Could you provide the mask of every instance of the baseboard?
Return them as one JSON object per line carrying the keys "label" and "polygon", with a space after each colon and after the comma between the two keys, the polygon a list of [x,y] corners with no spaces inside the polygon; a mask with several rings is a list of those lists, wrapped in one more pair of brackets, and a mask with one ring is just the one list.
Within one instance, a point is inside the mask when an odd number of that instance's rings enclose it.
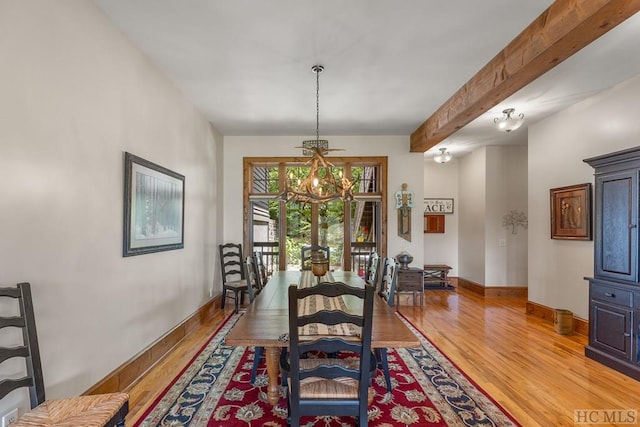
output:
{"label": "baseboard", "polygon": [[[553,323],[554,319],[554,315],[555,309],[536,303],[527,300],[526,307],[526,313],[531,315],[542,319],[551,323]],[[574,333],[581,335],[588,336],[589,326],[588,321],[577,317],[573,316],[573,327]]]}
{"label": "baseboard", "polygon": [[463,278],[457,277],[457,286],[471,291],[472,292],[479,294],[487,298],[500,297],[528,297],[528,287],[510,286],[485,286]]}
{"label": "baseboard", "polygon": [[194,313],[155,342],[145,349],[117,368],[93,386],[84,392],[83,395],[89,395],[115,392],[124,390],[131,385],[184,338],[210,318],[215,311],[220,309],[221,296],[217,296],[208,301]]}

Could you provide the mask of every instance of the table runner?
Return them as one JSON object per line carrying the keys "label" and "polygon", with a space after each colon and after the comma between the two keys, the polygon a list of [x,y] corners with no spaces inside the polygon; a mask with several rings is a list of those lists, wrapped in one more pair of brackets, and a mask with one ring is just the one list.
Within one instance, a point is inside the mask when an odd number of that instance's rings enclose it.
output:
{"label": "table runner", "polygon": [[[342,297],[329,297],[318,295],[312,295],[301,300],[298,307],[299,311],[299,315],[314,313],[321,310],[335,310],[346,311],[347,307]],[[301,336],[333,335],[342,336],[359,336],[361,328],[349,323],[330,325],[312,323],[301,328],[299,332]],[[306,288],[314,286],[318,283],[316,278],[311,271],[303,270],[299,281],[298,288]],[[330,271],[320,278],[320,282],[333,282],[334,278]]]}

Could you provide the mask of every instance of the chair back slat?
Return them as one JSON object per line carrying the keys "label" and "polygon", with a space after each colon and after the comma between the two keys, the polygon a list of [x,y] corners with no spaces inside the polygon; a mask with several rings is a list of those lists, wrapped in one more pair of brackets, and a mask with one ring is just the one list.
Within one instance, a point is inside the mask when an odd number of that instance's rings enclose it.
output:
{"label": "chair back slat", "polygon": [[364,323],[361,316],[349,314],[339,310],[322,310],[310,315],[299,315],[297,322],[300,328],[308,324],[319,323],[329,325],[333,325],[345,323],[350,323],[361,327]]}
{"label": "chair back slat", "polygon": [[22,329],[23,344],[19,346],[9,347],[0,346],[0,363],[12,358],[23,357],[27,373],[26,377],[17,379],[10,378],[4,379],[0,382],[0,400],[12,391],[25,386],[29,388],[30,400],[31,407],[33,408],[45,401],[44,382],[36,330],[34,310],[29,283],[20,283],[14,288],[0,288],[0,297],[7,297],[17,300],[20,312],[19,316],[4,317],[0,318],[0,329],[9,327]]}
{"label": "chair back slat", "polygon": [[361,345],[359,342],[352,342],[340,340],[344,342],[336,343],[334,338],[320,338],[308,343],[299,343],[299,353],[303,354],[310,351],[318,351],[328,353],[332,353],[338,344],[344,350],[355,352],[358,352]]}
{"label": "chair back slat", "polygon": [[25,326],[25,322],[24,317],[21,317],[15,316],[13,317],[0,317],[0,329],[7,327],[23,327]]}
{"label": "chair back slat", "polygon": [[349,378],[356,380],[360,379],[360,373],[356,370],[347,368],[340,365],[321,365],[310,369],[300,369],[299,376],[300,380],[303,380],[307,378],[322,378],[326,379]]}
{"label": "chair back slat", "polygon": [[30,353],[27,346],[20,346],[16,347],[11,347],[13,348],[5,347],[0,347],[0,364],[6,360],[16,357],[29,357]]}

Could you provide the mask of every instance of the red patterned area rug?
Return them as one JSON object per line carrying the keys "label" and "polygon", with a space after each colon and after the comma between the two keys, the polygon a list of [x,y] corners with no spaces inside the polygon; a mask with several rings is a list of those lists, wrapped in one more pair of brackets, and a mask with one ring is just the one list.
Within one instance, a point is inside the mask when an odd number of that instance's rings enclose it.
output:
{"label": "red patterned area rug", "polygon": [[[164,391],[134,426],[195,426],[286,426],[287,403],[284,393],[276,407],[267,402],[266,394],[267,378],[263,360],[254,384],[249,383],[254,353],[253,348],[224,346],[224,337],[243,313],[229,317],[193,359]],[[376,395],[369,411],[369,426],[520,426],[517,422],[485,392],[471,380],[445,356],[414,326],[400,315],[400,317],[421,340],[422,347],[413,349],[388,349],[389,367],[392,377],[393,393],[387,393],[383,375],[379,370],[373,382]],[[343,427],[355,425],[355,417],[302,417],[301,426]]]}

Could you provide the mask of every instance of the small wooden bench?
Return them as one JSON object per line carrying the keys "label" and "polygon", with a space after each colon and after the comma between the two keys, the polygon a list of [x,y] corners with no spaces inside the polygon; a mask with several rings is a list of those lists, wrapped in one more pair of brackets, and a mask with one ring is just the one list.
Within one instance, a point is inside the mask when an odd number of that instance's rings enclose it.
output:
{"label": "small wooden bench", "polygon": [[439,284],[443,287],[451,286],[451,281],[448,277],[448,274],[452,267],[442,264],[437,264],[435,265],[424,265],[423,272],[423,284],[426,285]]}

